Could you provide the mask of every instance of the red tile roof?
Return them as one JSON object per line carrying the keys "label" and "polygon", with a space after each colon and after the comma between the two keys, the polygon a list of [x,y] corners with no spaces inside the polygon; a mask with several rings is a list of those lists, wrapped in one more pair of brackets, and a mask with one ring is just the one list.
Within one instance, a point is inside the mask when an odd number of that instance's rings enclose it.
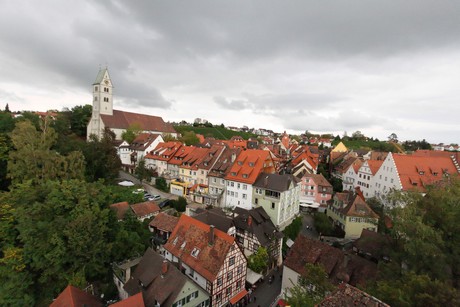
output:
{"label": "red tile roof", "polygon": [[242,151],[235,161],[232,167],[224,179],[235,181],[252,184],[255,182],[260,173],[264,172],[267,173],[274,173],[275,171],[273,160],[269,151],[261,150],[245,150],[247,151]]}
{"label": "red tile roof", "polygon": [[415,190],[421,192],[426,192],[426,185],[430,185],[442,180],[444,174],[454,175],[459,173],[450,157],[438,156],[420,156],[397,154],[393,154],[393,158],[401,181],[403,190]]}
{"label": "red tile roof", "polygon": [[147,201],[145,202],[139,203],[131,205],[131,208],[137,217],[141,217],[159,212],[160,210],[159,206],[154,202],[152,201]]}
{"label": "red tile roof", "polygon": [[[209,281],[213,282],[223,265],[230,248],[234,244],[235,239],[226,233],[214,228],[214,243],[209,245],[210,230],[210,226],[184,214],[180,218],[173,232],[164,247],[169,252],[193,269]],[[194,250],[200,251],[195,257],[190,253]]]}
{"label": "red tile roof", "polygon": [[142,293],[140,291],[138,294],[128,297],[128,298],[114,304],[109,305],[109,307],[145,307],[145,305]]}
{"label": "red tile roof", "polygon": [[96,297],[81,290],[71,285],[68,285],[54,301],[50,305],[50,307],[80,307],[82,306],[95,307],[104,306]]}
{"label": "red tile roof", "polygon": [[383,161],[381,160],[367,160],[368,165],[371,171],[372,175],[375,175],[376,173],[379,169],[383,163]]}
{"label": "red tile roof", "polygon": [[130,126],[134,124],[138,124],[142,130],[149,131],[156,131],[166,133],[177,133],[174,129],[171,124],[165,123],[161,117],[142,114],[128,112],[117,110],[113,110],[113,115],[108,115],[100,114],[101,118],[105,126],[111,128],[126,129]]}
{"label": "red tile roof", "polygon": [[332,282],[337,283],[344,281],[354,285],[364,285],[376,276],[377,272],[377,265],[374,263],[358,256],[346,253],[341,250],[319,241],[311,239],[300,234],[296,239],[287,256],[284,265],[295,271],[299,274],[305,274],[305,266],[307,263],[323,265],[322,266]]}
{"label": "red tile roof", "polygon": [[116,213],[118,221],[124,219],[125,215],[128,210],[130,210],[130,206],[129,206],[128,202],[124,201],[126,202],[121,202],[113,204],[110,205],[110,209],[114,210]]}
{"label": "red tile roof", "polygon": [[200,164],[210,149],[206,148],[196,147],[191,147],[194,149],[190,152],[189,152],[187,156],[183,159],[181,164],[180,167],[186,169],[190,169],[197,170]]}
{"label": "red tile roof", "polygon": [[179,220],[179,218],[167,214],[162,212],[160,212],[149,224],[149,226],[153,227],[166,232],[172,232],[177,224]]}
{"label": "red tile roof", "polygon": [[172,156],[168,161],[168,164],[177,165],[181,165],[183,161],[188,155],[190,153],[194,150],[195,147],[191,146],[187,146],[183,145],[185,146],[181,146]]}
{"label": "red tile roof", "polygon": [[175,142],[163,142],[159,143],[155,149],[148,154],[147,154],[145,158],[153,159],[158,160],[164,161],[168,161],[176,152],[178,150],[182,147],[182,143],[174,141]]}
{"label": "red tile roof", "polygon": [[338,287],[332,294],[327,297],[316,306],[321,307],[346,307],[350,306],[363,307],[389,307],[389,305],[383,302],[363,291],[346,283],[341,283]]}

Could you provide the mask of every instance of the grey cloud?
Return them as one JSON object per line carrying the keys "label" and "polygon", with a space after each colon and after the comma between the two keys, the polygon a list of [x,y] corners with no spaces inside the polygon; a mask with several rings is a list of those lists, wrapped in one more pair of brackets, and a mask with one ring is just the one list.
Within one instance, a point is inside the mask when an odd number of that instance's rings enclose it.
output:
{"label": "grey cloud", "polygon": [[245,101],[241,100],[234,100],[226,98],[219,96],[217,96],[213,98],[214,102],[220,106],[226,109],[235,110],[242,110],[247,108],[249,104]]}

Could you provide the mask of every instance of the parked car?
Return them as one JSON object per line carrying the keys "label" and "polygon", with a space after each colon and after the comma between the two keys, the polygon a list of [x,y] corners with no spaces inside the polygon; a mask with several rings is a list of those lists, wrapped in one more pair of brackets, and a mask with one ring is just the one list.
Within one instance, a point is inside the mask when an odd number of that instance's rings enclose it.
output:
{"label": "parked car", "polygon": [[162,198],[160,197],[162,196],[158,195],[145,194],[144,196],[144,200],[152,201],[159,200]]}
{"label": "parked car", "polygon": [[163,200],[159,205],[160,209],[162,209],[167,206],[171,205],[172,201],[169,199],[165,199],[167,200]]}

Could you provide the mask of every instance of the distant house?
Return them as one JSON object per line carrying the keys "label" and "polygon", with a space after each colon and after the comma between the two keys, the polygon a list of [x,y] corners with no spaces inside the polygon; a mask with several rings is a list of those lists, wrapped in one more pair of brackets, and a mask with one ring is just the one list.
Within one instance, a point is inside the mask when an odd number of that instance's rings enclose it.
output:
{"label": "distant house", "polygon": [[360,237],[363,229],[366,229],[377,232],[379,216],[368,206],[359,190],[356,194],[350,191],[345,191],[347,192],[336,193],[333,198],[333,202],[329,204],[326,213],[328,217],[332,219],[334,224],[340,227],[345,233],[345,238],[356,239]]}
{"label": "distant house", "polygon": [[158,144],[163,142],[163,137],[159,134],[146,133],[142,133],[137,136],[129,146],[130,159],[129,162],[130,169],[132,169],[138,164],[141,159],[144,159],[147,154],[158,146]]}
{"label": "distant house", "polygon": [[316,209],[321,212],[324,212],[327,207],[327,202],[332,198],[333,190],[332,186],[322,174],[310,174],[306,173],[301,177],[300,186],[300,207],[311,208]]}
{"label": "distant house", "polygon": [[380,198],[386,205],[385,197],[391,190],[412,191],[418,192],[424,194],[427,187],[441,181],[447,177],[460,174],[460,169],[456,154],[449,155],[439,151],[432,151],[428,153],[424,152],[417,153],[413,155],[408,155],[389,153],[376,173],[370,191],[371,195]]}
{"label": "distant house", "polygon": [[236,207],[234,211],[235,215],[233,221],[236,228],[236,239],[239,246],[243,249],[244,253],[247,257],[251,255],[257,251],[259,247],[265,247],[269,255],[269,260],[268,267],[271,268],[282,264],[282,255],[281,251],[284,234],[278,230],[273,223],[270,218],[262,207],[255,208],[250,210],[248,210]]}
{"label": "distant house", "polygon": [[291,223],[294,218],[299,214],[299,203],[300,189],[299,180],[292,175],[288,174],[281,175],[277,174],[273,174],[262,172],[257,178],[253,185],[252,201],[254,208],[263,207],[266,213],[271,219],[274,224],[281,229],[283,229]]}
{"label": "distant house", "polygon": [[162,142],[157,145],[153,150],[146,154],[145,159],[145,163],[147,168],[152,170],[156,172],[160,176],[164,177],[167,179],[178,178],[178,171],[174,173],[169,172],[168,167],[168,162],[173,156],[182,146],[182,142]]}
{"label": "distant house", "polygon": [[234,237],[236,236],[236,230],[235,226],[234,221],[231,217],[227,216],[223,210],[219,208],[213,208],[199,213],[193,217],[198,220],[208,225],[212,225],[216,228]]}
{"label": "distant house", "polygon": [[130,278],[124,286],[124,289],[129,296],[133,296],[141,292],[146,306],[171,306],[175,307],[210,306],[209,294],[204,291],[194,282],[189,278],[183,274],[173,265],[156,252],[149,248],[145,253]]}
{"label": "distant house", "polygon": [[178,217],[172,216],[167,214],[161,211],[149,224],[149,229],[153,234],[153,238],[154,244],[162,249],[162,247],[167,241],[178,222]]}
{"label": "distant house", "polygon": [[96,297],[75,287],[71,285],[68,285],[50,305],[50,307],[79,307],[83,306],[92,307],[101,307],[104,305]]}
{"label": "distant house", "polygon": [[171,124],[165,123],[161,117],[122,111],[113,109],[113,85],[107,67],[100,70],[93,85],[93,106],[91,118],[87,128],[87,134],[88,140],[92,134],[101,138],[105,129],[108,128],[115,134],[116,139],[120,140],[122,133],[132,126],[138,126],[144,132],[158,134],[169,134],[177,138],[177,133]]}
{"label": "distant house", "polygon": [[365,292],[346,283],[341,283],[337,288],[337,289],[318,304],[315,306],[320,307],[333,307],[342,306],[371,307],[391,307],[385,303]]}
{"label": "distant house", "polygon": [[160,211],[160,209],[158,205],[153,201],[147,201],[145,202],[137,203],[130,206],[132,210],[136,216],[138,220],[142,222],[146,219],[149,219],[157,215]]}
{"label": "distant house", "polygon": [[283,264],[282,288],[282,292],[289,294],[289,289],[299,283],[299,279],[305,274],[305,267],[307,263],[321,265],[324,269],[329,279],[333,284],[348,283],[354,286],[360,285],[362,286],[369,282],[376,277],[377,271],[377,265],[372,262],[353,254],[348,254],[341,250],[319,241],[311,239],[300,234],[296,239]]}
{"label": "distant house", "polygon": [[363,229],[361,234],[359,238],[353,242],[353,251],[362,256],[377,262],[381,260],[389,261],[391,246],[391,239],[389,236],[366,229]]}
{"label": "distant house", "polygon": [[124,201],[126,202],[121,202],[113,204],[112,204],[109,206],[111,210],[113,210],[116,214],[118,221],[119,221],[123,220],[127,212],[131,210],[129,205],[128,202]]}
{"label": "distant house", "polygon": [[260,173],[275,173],[275,167],[272,155],[269,151],[263,150],[247,150],[241,152],[227,174],[225,178],[227,185],[225,199],[225,206],[232,208],[237,207],[248,209],[252,209],[253,189],[253,185],[256,181]]}
{"label": "distant house", "polygon": [[235,305],[248,293],[244,288],[246,277],[247,261],[242,252],[236,243],[235,238],[215,228],[183,214],[168,241],[164,246],[165,250],[165,258],[179,265],[180,270],[189,277],[210,294],[212,306],[225,306],[229,303]]}

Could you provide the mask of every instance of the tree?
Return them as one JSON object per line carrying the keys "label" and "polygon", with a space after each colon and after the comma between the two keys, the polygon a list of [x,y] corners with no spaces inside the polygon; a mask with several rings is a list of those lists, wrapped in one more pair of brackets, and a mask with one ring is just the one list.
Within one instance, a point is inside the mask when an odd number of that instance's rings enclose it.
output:
{"label": "tree", "polygon": [[86,138],[87,134],[87,127],[91,117],[92,113],[92,106],[88,104],[83,106],[76,106],[71,109],[70,116],[70,128],[73,133],[82,138]]}
{"label": "tree", "polygon": [[160,190],[163,191],[168,192],[168,186],[166,181],[164,177],[159,177],[155,179],[155,187]]}
{"label": "tree", "polygon": [[123,132],[121,136],[123,140],[131,144],[138,135],[143,131],[139,123],[133,123]]}
{"label": "tree", "polygon": [[262,273],[268,267],[269,257],[268,253],[266,248],[262,247],[259,247],[256,252],[255,252],[251,255],[248,258],[248,262],[247,264],[249,268],[255,272],[260,273]]}
{"label": "tree", "polygon": [[118,174],[121,167],[121,162],[119,157],[113,144],[115,139],[115,134],[106,128],[100,141],[95,135],[90,136],[90,142],[86,142],[83,151],[87,167],[86,168],[85,176],[87,181],[92,182],[100,179],[104,179],[110,182],[111,181],[118,177]]}
{"label": "tree", "polygon": [[372,294],[395,306],[406,306],[439,305],[452,306],[459,305],[460,299],[459,294],[460,256],[460,227],[458,221],[460,217],[460,181],[454,177],[448,179],[428,189],[426,196],[422,197],[419,193],[395,193],[388,198],[397,205],[388,212],[392,219],[393,226],[389,233],[393,242],[390,257],[392,261],[379,264],[379,279],[369,287]]}
{"label": "tree", "polygon": [[314,306],[324,299],[326,295],[332,291],[334,287],[329,280],[328,276],[323,267],[319,264],[315,264],[307,263],[304,272],[301,276],[298,284],[292,286],[289,291],[290,291],[289,295],[286,295],[286,299],[289,305],[298,307],[309,306]]}
{"label": "tree", "polygon": [[83,178],[84,162],[83,155],[79,152],[72,152],[67,156],[63,156],[50,149],[56,143],[56,134],[54,129],[44,124],[40,132],[28,121],[21,121],[16,124],[16,128],[13,131],[11,137],[15,150],[9,152],[8,170],[8,174],[14,185],[30,179],[35,184],[48,180],[63,179],[69,179],[74,178],[79,179]]}
{"label": "tree", "polygon": [[326,235],[326,236],[331,235],[334,233],[334,227],[329,219],[326,214],[317,212],[314,216],[314,222],[315,228],[319,234]]}
{"label": "tree", "polygon": [[163,138],[164,142],[177,141],[177,139],[175,137],[168,133],[167,133],[163,135]]}
{"label": "tree", "polygon": [[290,240],[295,240],[300,232],[302,225],[302,217],[300,216],[298,217],[296,217],[283,231],[285,237],[292,239]]}
{"label": "tree", "polygon": [[135,169],[135,173],[137,177],[141,182],[148,179],[149,181],[152,175],[151,171],[145,166],[145,159],[142,158],[138,163]]}
{"label": "tree", "polygon": [[388,139],[390,142],[394,142],[396,143],[398,142],[398,138],[396,134],[395,133],[391,133],[388,138]]}
{"label": "tree", "polygon": [[187,145],[195,145],[199,143],[199,140],[195,133],[196,132],[190,131],[186,131],[182,137],[179,140],[183,143]]}
{"label": "tree", "polygon": [[179,212],[185,212],[186,210],[187,202],[185,198],[180,196],[179,198],[178,196],[178,200],[173,203],[174,208]]}
{"label": "tree", "polygon": [[7,103],[5,107],[5,108],[4,112],[9,113],[11,113],[11,111],[10,111],[8,103]]}
{"label": "tree", "polygon": [[358,130],[358,131],[353,132],[352,135],[352,139],[358,140],[362,139],[366,138],[365,137],[362,132]]}

